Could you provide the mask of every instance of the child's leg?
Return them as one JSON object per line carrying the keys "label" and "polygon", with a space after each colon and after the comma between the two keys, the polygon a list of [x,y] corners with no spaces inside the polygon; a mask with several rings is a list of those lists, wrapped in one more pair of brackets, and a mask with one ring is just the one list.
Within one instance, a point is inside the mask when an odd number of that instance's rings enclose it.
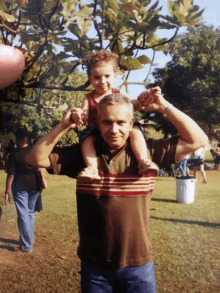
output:
{"label": "child's leg", "polygon": [[153,170],[153,172],[154,170],[157,174],[159,170],[157,165],[150,160],[148,158],[147,151],[147,147],[145,139],[143,135],[143,134],[138,126],[134,126],[131,132],[130,133],[130,141],[132,150],[139,164],[138,166],[139,168],[139,173],[142,174],[148,173]]}
{"label": "child's leg", "polygon": [[95,145],[94,147],[95,140],[95,136],[91,135],[90,135],[83,140],[82,145],[82,152],[85,163],[87,167],[81,172],[80,173],[77,178],[85,178],[99,180],[101,179],[98,173],[98,162],[96,154]]}

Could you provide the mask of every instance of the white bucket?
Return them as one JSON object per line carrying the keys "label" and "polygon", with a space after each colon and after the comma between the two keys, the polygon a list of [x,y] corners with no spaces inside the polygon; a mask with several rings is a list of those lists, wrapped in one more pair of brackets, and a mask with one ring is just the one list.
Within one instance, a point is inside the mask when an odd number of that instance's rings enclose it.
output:
{"label": "white bucket", "polygon": [[194,202],[195,194],[195,185],[196,179],[193,177],[186,176],[184,177],[177,177],[176,180],[176,194],[177,202],[182,203],[192,203]]}

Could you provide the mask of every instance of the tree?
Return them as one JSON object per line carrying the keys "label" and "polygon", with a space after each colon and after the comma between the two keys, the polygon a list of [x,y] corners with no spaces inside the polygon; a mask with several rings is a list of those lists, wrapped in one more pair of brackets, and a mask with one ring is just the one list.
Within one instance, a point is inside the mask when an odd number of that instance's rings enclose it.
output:
{"label": "tree", "polygon": [[[88,83],[84,83],[76,87],[68,84],[69,76],[78,68],[85,66],[85,57],[88,52],[100,49],[105,47],[119,54],[120,58],[120,68],[125,73],[124,80],[126,85],[130,71],[142,68],[144,64],[152,63],[150,59],[145,55],[145,50],[167,50],[167,45],[176,35],[181,26],[193,26],[198,24],[203,10],[199,10],[199,6],[193,5],[193,0],[183,0],[169,1],[170,16],[164,16],[160,14],[159,0],[151,4],[152,0],[133,0],[129,2],[125,0],[97,0],[93,1],[61,0],[3,0],[0,4],[0,26],[2,43],[19,47],[24,51],[26,58],[26,68],[21,79],[17,82],[16,89],[17,95],[12,96],[5,90],[1,100],[17,102],[27,99],[25,89],[40,88],[51,90],[56,89],[68,91],[79,91],[87,89]],[[156,34],[157,29],[175,29],[172,39],[159,39]],[[144,51],[143,55],[139,55],[139,51]]]}
{"label": "tree", "polygon": [[[25,101],[19,103],[5,102],[0,102],[0,122],[0,133],[5,134],[8,138],[8,134],[15,133],[15,131],[18,127],[22,127],[28,131],[30,138],[35,141],[36,140],[50,131],[61,121],[64,112],[69,108],[74,107],[78,107],[81,105],[84,94],[81,92],[63,92],[56,90],[50,91],[42,89],[35,89],[32,93],[31,97],[26,96],[29,100],[29,104],[25,104]],[[69,76],[69,81],[72,85],[77,86],[86,81],[86,75],[77,71]],[[62,143],[70,144],[76,141],[78,135],[72,130],[62,138],[61,144]],[[3,134],[2,140],[7,140]],[[36,101],[40,103],[36,105]]]}
{"label": "tree", "polygon": [[[36,133],[36,137],[48,130],[57,118],[56,109],[61,110],[74,104],[79,106],[82,95],[81,91],[88,91],[89,82],[80,75],[86,64],[85,56],[89,52],[104,48],[118,53],[120,58],[120,72],[123,76],[125,87],[129,82],[129,74],[131,70],[141,69],[144,65],[152,62],[146,54],[147,49],[155,52],[159,50],[166,50],[169,43],[177,34],[180,27],[198,25],[203,11],[197,6],[193,4],[193,0],[169,0],[170,16],[161,15],[161,8],[158,1],[144,0],[98,0],[92,1],[84,0],[80,1],[74,0],[1,0],[0,4],[0,41],[5,44],[20,48],[24,53],[26,61],[26,67],[21,78],[12,86],[0,91],[1,99],[4,103],[13,102],[11,103],[22,105],[23,112],[19,111],[19,107],[1,104],[2,118],[0,122],[3,132],[12,130],[10,121],[21,123],[32,133]],[[173,36],[169,39],[157,37],[156,33],[158,29],[173,30]],[[29,105],[33,109],[28,109],[23,105]],[[6,125],[5,117],[10,118]],[[11,109],[8,113],[5,109]],[[16,108],[17,112],[12,110]]]}
{"label": "tree", "polygon": [[162,69],[156,69],[153,73],[156,84],[161,86],[165,94],[173,104],[185,112],[201,125],[208,134],[210,136],[220,135],[216,131],[216,129],[220,128],[220,29],[206,26],[203,26],[198,28],[190,28],[187,33],[181,35],[171,43],[167,52],[171,56],[172,60]]}

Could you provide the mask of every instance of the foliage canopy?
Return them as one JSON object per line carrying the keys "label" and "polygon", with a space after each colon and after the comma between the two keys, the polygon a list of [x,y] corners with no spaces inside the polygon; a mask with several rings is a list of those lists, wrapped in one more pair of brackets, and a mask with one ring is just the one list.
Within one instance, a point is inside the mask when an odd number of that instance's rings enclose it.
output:
{"label": "foliage canopy", "polygon": [[184,111],[202,126],[209,136],[220,138],[220,66],[220,29],[206,26],[200,26],[202,27],[188,29],[188,32],[177,37],[170,45],[167,53],[171,55],[172,60],[168,62],[165,68],[161,69],[156,69],[153,73],[155,79],[155,83],[161,86],[165,94],[174,105]]}
{"label": "foliage canopy", "polygon": [[[24,52],[26,60],[26,67],[21,78],[12,86],[1,91],[1,98],[3,102],[23,103],[45,109],[57,107],[66,103],[66,98],[63,100],[53,96],[55,90],[70,92],[72,99],[81,100],[77,92],[88,90],[88,81],[79,77],[80,81],[74,84],[72,76],[81,76],[80,72],[85,68],[86,54],[102,48],[116,52],[120,57],[120,70],[126,87],[130,71],[140,69],[146,64],[151,64],[152,60],[146,55],[147,50],[167,50],[170,42],[177,34],[180,27],[185,26],[194,26],[199,25],[201,16],[203,11],[197,5],[193,5],[193,0],[169,0],[169,15],[162,15],[159,1],[144,0],[97,0],[93,1],[89,0],[1,0],[0,5],[0,41],[4,44],[18,47]],[[173,30],[173,35],[170,39],[157,37],[158,29]],[[60,95],[65,97],[66,93]]]}

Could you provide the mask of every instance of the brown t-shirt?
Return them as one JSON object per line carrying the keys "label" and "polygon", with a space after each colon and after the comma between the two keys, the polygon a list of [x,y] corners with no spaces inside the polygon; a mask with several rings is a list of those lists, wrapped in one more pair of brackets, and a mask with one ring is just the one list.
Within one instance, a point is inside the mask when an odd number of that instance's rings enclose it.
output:
{"label": "brown t-shirt", "polygon": [[[107,268],[122,268],[128,266],[140,266],[152,261],[153,257],[151,244],[149,236],[149,221],[150,201],[155,181],[155,174],[149,174],[142,176],[138,174],[137,162],[128,141],[125,146],[113,155],[109,151],[108,147],[103,142],[101,148],[101,153],[98,158],[99,166],[101,173],[102,180],[99,182],[89,183],[82,180],[78,180],[76,189],[77,197],[78,221],[80,240],[78,254],[81,259],[89,263],[94,263]],[[58,150],[50,155],[53,171],[58,174],[64,174],[74,178],[83,166],[81,153],[79,147],[76,145],[71,148]],[[172,138],[165,140],[148,140],[147,142],[150,158],[161,167],[165,167],[175,162],[176,147],[178,140],[178,135]]]}

